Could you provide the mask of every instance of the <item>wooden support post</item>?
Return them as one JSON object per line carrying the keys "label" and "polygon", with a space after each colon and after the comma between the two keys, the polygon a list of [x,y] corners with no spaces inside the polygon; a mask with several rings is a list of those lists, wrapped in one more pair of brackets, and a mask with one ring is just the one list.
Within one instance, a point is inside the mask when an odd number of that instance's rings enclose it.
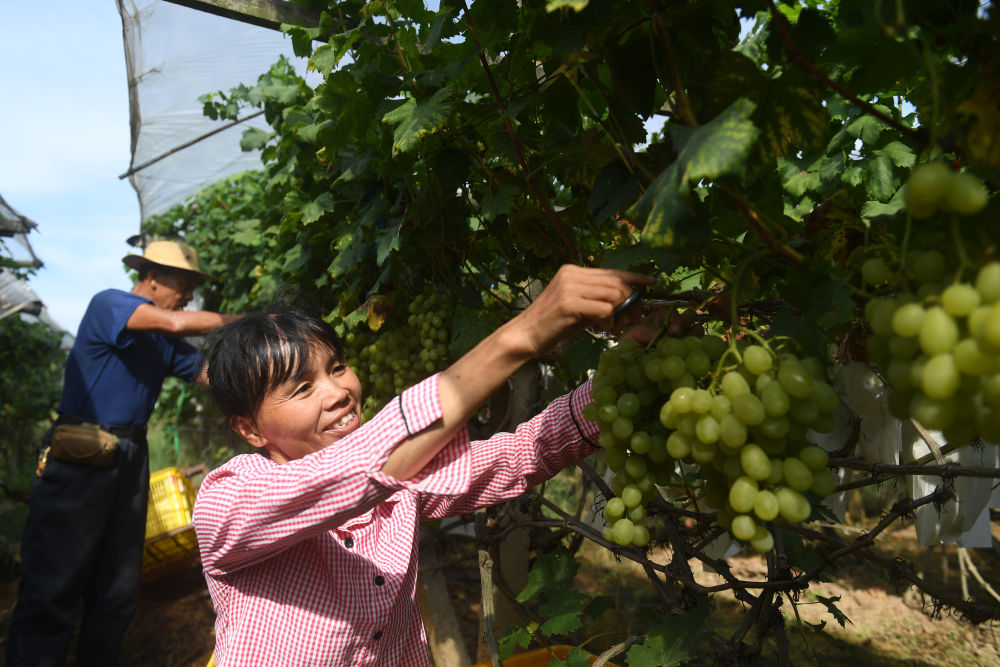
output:
{"label": "wooden support post", "polygon": [[227,18],[279,31],[282,23],[312,28],[319,26],[321,11],[283,0],[166,0],[169,2]]}
{"label": "wooden support post", "polygon": [[466,644],[460,631],[457,618],[446,584],[446,580],[435,547],[428,541],[423,541],[420,551],[420,567],[417,584],[418,600],[434,667],[467,667],[471,662]]}

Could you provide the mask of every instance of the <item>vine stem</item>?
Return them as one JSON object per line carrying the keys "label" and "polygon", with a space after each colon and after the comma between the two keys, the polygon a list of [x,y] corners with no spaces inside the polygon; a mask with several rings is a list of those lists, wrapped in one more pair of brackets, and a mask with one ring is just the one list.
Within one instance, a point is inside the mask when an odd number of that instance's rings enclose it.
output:
{"label": "vine stem", "polygon": [[669,36],[669,32],[663,24],[663,14],[657,11],[652,1],[646,2],[653,15],[653,25],[662,37],[664,55],[668,68],[671,84],[674,88],[679,112],[681,117],[687,125],[694,126],[698,125],[696,117],[679,75],[673,55],[672,45]]}
{"label": "vine stem", "polygon": [[[487,646],[493,667],[501,667],[496,635],[496,623],[493,592],[493,560],[485,546],[481,546],[478,550],[478,557],[480,570],[481,595],[483,606],[484,630],[483,639]],[[478,510],[475,516],[475,530],[478,543],[484,544],[488,530],[485,510]]]}
{"label": "vine stem", "polygon": [[580,262],[580,254],[561,226],[550,204],[538,188],[532,176],[523,153],[521,144],[514,129],[510,118],[507,114],[505,106],[484,49],[478,38],[477,30],[471,18],[467,0],[461,0],[465,19],[470,30],[470,34],[479,52],[479,59],[487,78],[495,102],[504,121],[505,127],[517,155],[522,172],[529,186],[565,245],[560,251],[567,254],[576,262]]}
{"label": "vine stem", "polygon": [[953,214],[950,216],[949,227],[953,242],[958,256],[959,264],[956,274],[955,281],[960,280],[962,275],[967,268],[973,266],[969,259],[960,235],[958,227],[958,221],[956,216]]}
{"label": "vine stem", "polygon": [[[981,586],[996,600],[1000,603],[1000,596],[992,586],[987,582],[984,579],[972,561],[967,548],[963,547],[958,547],[958,554],[960,563],[964,563],[964,567],[969,571]],[[969,598],[968,592],[964,591],[965,599]]]}
{"label": "vine stem", "polygon": [[615,645],[600,654],[592,663],[593,667],[603,667],[612,658],[626,651],[634,645],[642,641],[644,637],[636,635],[631,635],[625,641]]}
{"label": "vine stem", "polygon": [[871,463],[844,458],[829,458],[829,465],[836,467],[865,471],[885,478],[880,481],[899,475],[924,475],[946,477],[1000,478],[1000,469],[992,468],[981,468],[948,464],[931,466],[916,464],[893,464]]}
{"label": "vine stem", "polygon": [[754,230],[771,251],[792,261],[797,264],[804,263],[804,257],[786,244],[780,242],[768,229],[755,210],[737,193],[728,185],[723,185],[723,189],[732,199]]}
{"label": "vine stem", "polygon": [[870,103],[858,97],[832,78],[824,71],[809,60],[800,52],[791,37],[786,20],[777,8],[773,0],[766,0],[769,12],[786,49],[796,63],[811,75],[825,85],[868,114],[877,118],[911,140],[919,146],[925,143],[922,133],[905,126],[877,109]]}
{"label": "vine stem", "polygon": [[[855,551],[855,555],[864,560],[871,562],[890,573],[893,580],[904,580],[939,601],[935,604],[946,604],[953,607],[972,622],[977,624],[989,620],[1000,618],[1000,604],[978,601],[956,600],[950,588],[934,586],[917,575],[910,564],[898,558],[890,559],[876,554],[869,548],[874,542],[866,540],[865,548]],[[839,539],[823,532],[812,530],[800,525],[788,524],[788,528],[807,539],[834,546],[843,547],[846,543]],[[902,514],[893,514],[892,519],[898,519]],[[835,553],[841,554],[842,549]]]}

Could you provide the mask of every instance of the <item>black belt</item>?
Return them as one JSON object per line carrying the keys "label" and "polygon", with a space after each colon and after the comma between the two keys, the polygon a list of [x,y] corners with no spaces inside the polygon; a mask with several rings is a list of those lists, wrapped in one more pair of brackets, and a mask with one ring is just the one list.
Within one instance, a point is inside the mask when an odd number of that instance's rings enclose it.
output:
{"label": "black belt", "polygon": [[[117,436],[134,440],[144,440],[147,433],[147,425],[143,424],[113,425],[99,424],[100,428]],[[60,415],[55,422],[56,425],[63,424],[78,424],[93,423],[73,417],[65,415]]]}

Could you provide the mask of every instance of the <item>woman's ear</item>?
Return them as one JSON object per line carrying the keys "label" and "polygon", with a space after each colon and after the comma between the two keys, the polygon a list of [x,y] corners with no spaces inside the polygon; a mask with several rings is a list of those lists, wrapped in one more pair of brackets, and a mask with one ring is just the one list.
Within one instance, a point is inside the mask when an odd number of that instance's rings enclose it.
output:
{"label": "woman's ear", "polygon": [[233,430],[243,438],[246,442],[252,446],[260,448],[265,446],[266,441],[260,434],[253,419],[245,416],[235,416],[230,419],[230,425]]}

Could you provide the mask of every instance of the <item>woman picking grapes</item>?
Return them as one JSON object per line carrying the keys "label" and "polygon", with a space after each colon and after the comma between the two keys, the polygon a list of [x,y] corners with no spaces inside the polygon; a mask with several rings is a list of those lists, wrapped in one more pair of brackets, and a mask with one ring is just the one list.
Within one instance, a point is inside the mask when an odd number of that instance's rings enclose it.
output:
{"label": "woman picking grapes", "polygon": [[290,306],[248,316],[222,329],[207,357],[211,393],[234,430],[265,456],[240,455],[208,475],[201,486],[193,515],[204,569],[216,614],[216,665],[295,665],[428,664],[428,651],[415,594],[418,522],[467,512],[515,497],[593,451],[599,427],[581,415],[590,400],[589,382],[555,401],[512,433],[500,433],[485,441],[471,442],[463,424],[522,365],[593,323],[609,326],[612,311],[636,286],[653,282],[643,275],[620,271],[563,266],[537,300],[444,371],[408,389],[363,426],[359,420],[363,387],[344,361],[341,344],[331,327],[319,318]]}

